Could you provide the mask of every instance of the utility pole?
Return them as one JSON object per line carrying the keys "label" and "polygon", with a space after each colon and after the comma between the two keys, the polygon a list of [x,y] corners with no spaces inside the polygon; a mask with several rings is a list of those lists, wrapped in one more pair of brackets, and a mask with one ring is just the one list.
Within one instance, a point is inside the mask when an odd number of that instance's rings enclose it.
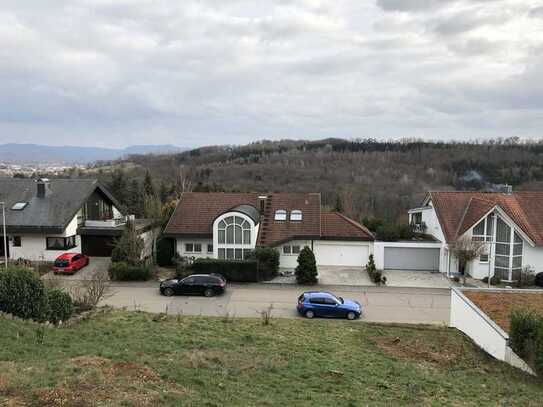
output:
{"label": "utility pole", "polygon": [[5,267],[7,270],[8,266],[7,243],[6,225],[5,208],[5,202],[0,202],[0,205],[2,205],[2,210],[3,230],[3,236],[4,256]]}

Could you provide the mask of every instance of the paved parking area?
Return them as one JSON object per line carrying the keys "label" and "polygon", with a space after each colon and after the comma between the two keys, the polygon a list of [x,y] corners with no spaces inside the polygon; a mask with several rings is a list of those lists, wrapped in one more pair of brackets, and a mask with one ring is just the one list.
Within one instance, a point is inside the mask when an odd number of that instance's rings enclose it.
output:
{"label": "paved parking area", "polygon": [[386,270],[382,273],[387,279],[387,286],[394,287],[407,287],[430,288],[451,288],[451,281],[441,273],[438,272],[403,270]]}
{"label": "paved parking area", "polygon": [[55,275],[52,271],[46,274],[41,278],[45,279],[52,279],[62,281],[73,281],[84,280],[92,278],[97,272],[103,272],[107,273],[111,260],[109,257],[91,257],[88,265],[74,274],[72,275],[63,275],[59,274]]}

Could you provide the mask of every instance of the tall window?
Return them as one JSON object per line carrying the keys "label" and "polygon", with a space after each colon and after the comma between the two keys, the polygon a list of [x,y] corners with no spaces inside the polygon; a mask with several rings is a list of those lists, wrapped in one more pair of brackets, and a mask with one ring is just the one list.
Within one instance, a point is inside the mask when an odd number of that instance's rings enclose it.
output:
{"label": "tall window", "polygon": [[473,240],[484,241],[492,241],[493,229],[493,220],[490,214],[485,219],[481,220],[473,229],[473,237],[472,235]]}
{"label": "tall window", "polygon": [[512,280],[514,274],[518,273],[522,267],[523,241],[519,234],[502,220],[498,217],[496,229],[495,264],[495,274],[504,279]]}
{"label": "tall window", "polygon": [[218,227],[218,242],[219,246],[218,251],[218,257],[225,259],[235,259],[240,260],[246,258],[251,250],[252,237],[251,224],[243,218],[238,216],[229,216],[219,222]]}

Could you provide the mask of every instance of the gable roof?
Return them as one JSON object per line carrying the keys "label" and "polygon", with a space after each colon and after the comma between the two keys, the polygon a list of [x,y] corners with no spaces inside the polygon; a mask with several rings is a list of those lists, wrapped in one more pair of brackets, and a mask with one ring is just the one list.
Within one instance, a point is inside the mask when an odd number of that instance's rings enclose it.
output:
{"label": "gable roof", "polygon": [[543,191],[532,192],[521,191],[510,194],[490,192],[453,191],[455,192],[429,192],[428,197],[432,202],[447,242],[453,241],[472,227],[487,213],[495,207],[501,208],[529,238],[538,246],[543,246]]}
{"label": "gable roof", "polygon": [[[95,190],[102,192],[116,207],[121,208],[118,203],[105,188],[95,179],[52,179],[48,181],[48,191],[45,197],[37,197],[37,180],[31,179],[0,178],[0,202],[5,202],[6,208],[6,222],[8,232],[14,233],[27,231],[31,233],[35,232],[62,233],[67,226]],[[19,211],[10,209],[18,202],[28,202],[24,209]]]}
{"label": "gable roof", "polygon": [[[248,205],[259,214],[258,219],[260,223],[256,244],[260,246],[264,245],[275,246],[286,241],[296,239],[315,239],[336,237],[354,240],[372,240],[373,236],[361,226],[340,214],[321,214],[321,204],[320,193],[272,193],[268,194],[250,193],[204,193],[194,192],[183,194],[165,230],[165,234],[171,236],[177,236],[209,238],[213,235],[213,222],[219,216],[230,211],[241,211],[240,207],[246,209]],[[302,210],[302,221],[291,221],[289,216],[284,221],[274,219],[276,210],[286,210],[288,215],[295,210]],[[260,205],[259,197],[266,196],[263,211]],[[323,226],[327,232],[323,233]]]}
{"label": "gable roof", "polygon": [[346,240],[363,240],[374,241],[374,236],[367,228],[342,214],[337,212],[321,213],[321,236],[323,239]]}

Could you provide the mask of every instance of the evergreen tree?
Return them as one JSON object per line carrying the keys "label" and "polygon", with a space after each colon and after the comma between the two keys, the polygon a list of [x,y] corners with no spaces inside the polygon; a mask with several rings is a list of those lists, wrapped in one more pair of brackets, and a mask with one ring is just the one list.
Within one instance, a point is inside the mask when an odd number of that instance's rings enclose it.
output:
{"label": "evergreen tree", "polygon": [[143,239],[139,236],[132,221],[128,221],[122,235],[117,241],[112,253],[111,258],[112,262],[125,262],[132,265],[138,265],[141,261],[141,254],[144,247]]}
{"label": "evergreen tree", "polygon": [[126,199],[127,197],[127,184],[124,173],[121,169],[115,169],[112,175],[112,179],[109,185],[109,189],[114,197],[123,205],[127,205]]}
{"label": "evergreen tree", "polygon": [[154,196],[155,194],[152,178],[148,169],[145,174],[144,182],[143,185],[143,189],[146,196]]}
{"label": "evergreen tree", "polygon": [[301,251],[298,257],[298,265],[295,270],[296,279],[299,284],[313,284],[317,283],[317,269],[315,257],[313,252],[310,248],[306,246]]}
{"label": "evergreen tree", "polygon": [[132,179],[132,180],[128,186],[126,196],[126,205],[129,213],[137,216],[138,218],[143,216],[144,208],[144,195],[140,183],[136,179]]}

